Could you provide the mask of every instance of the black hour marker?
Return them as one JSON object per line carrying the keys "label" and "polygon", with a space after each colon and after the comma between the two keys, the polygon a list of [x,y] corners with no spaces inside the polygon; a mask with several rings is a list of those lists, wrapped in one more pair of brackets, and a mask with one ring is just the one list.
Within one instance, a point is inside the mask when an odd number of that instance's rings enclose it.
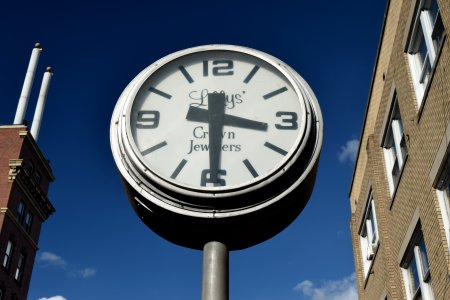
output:
{"label": "black hour marker", "polygon": [[187,162],[187,160],[183,159],[182,160],[176,168],[170,177],[170,178],[175,179],[181,171],[186,164]]}
{"label": "black hour marker", "polygon": [[189,83],[193,83],[194,81],[193,79],[187,71],[184,66],[179,66],[179,69],[184,76],[187,80]]}
{"label": "black hour marker", "polygon": [[209,66],[208,65],[208,61],[203,61],[203,76],[206,77],[207,77],[209,72],[208,71]]}
{"label": "black hour marker", "polygon": [[253,77],[259,69],[260,67],[256,65],[253,68],[244,80],[243,82],[247,84]]}
{"label": "black hour marker", "polygon": [[255,178],[259,176],[258,174],[252,165],[249,161],[250,160],[247,159],[243,160],[243,162],[253,177]]}
{"label": "black hour marker", "polygon": [[264,95],[263,98],[266,100],[282,93],[288,90],[287,87],[283,87],[283,88],[278,89],[274,91]]}
{"label": "black hour marker", "polygon": [[153,87],[151,87],[150,86],[149,91],[154,93],[165,98],[170,99],[171,99],[172,96],[164,92]]}
{"label": "black hour marker", "polygon": [[268,142],[265,142],[264,146],[284,156],[285,156],[288,152]]}
{"label": "black hour marker", "polygon": [[153,152],[167,145],[167,143],[168,142],[164,141],[151,147],[141,152],[142,155],[144,156]]}

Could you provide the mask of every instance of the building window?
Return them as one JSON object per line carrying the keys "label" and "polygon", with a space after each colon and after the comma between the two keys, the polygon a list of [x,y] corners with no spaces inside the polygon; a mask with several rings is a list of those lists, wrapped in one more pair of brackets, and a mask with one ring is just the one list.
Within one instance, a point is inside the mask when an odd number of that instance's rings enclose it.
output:
{"label": "building window", "polygon": [[28,160],[27,163],[26,168],[29,173],[29,175],[33,174],[33,173],[35,169],[34,163],[30,160]]}
{"label": "building window", "polygon": [[14,249],[14,245],[12,241],[10,239],[7,244],[7,245],[4,257],[3,263],[3,267],[9,270],[11,263],[12,256]]}
{"label": "building window", "polygon": [[443,222],[445,230],[447,241],[447,245],[450,249],[450,154],[444,162],[444,165],[438,181],[437,183],[436,190],[440,208],[443,216]]}
{"label": "building window", "polygon": [[443,33],[444,29],[438,5],[436,0],[417,0],[414,16],[411,21],[410,36],[407,47],[408,58],[413,80],[417,99],[420,108],[426,87],[430,78],[432,70],[436,63],[437,52],[442,41]]}
{"label": "building window", "polygon": [[34,178],[37,185],[40,185],[42,178],[42,176],[40,172],[38,171],[37,170],[34,174]]}
{"label": "building window", "polygon": [[367,206],[363,220],[361,225],[360,236],[360,242],[363,264],[364,273],[366,278],[373,261],[374,255],[378,246],[379,240],[378,228],[377,223],[373,195],[372,191],[370,191],[368,199]]}
{"label": "building window", "polygon": [[391,196],[393,195],[399,181],[400,175],[406,159],[407,153],[406,137],[405,136],[404,129],[396,94],[394,92],[392,108],[388,121],[384,140],[382,145],[384,149],[384,154]]}
{"label": "building window", "polygon": [[23,202],[23,200],[21,200],[19,204],[18,210],[17,213],[17,220],[20,224],[22,221],[24,216],[25,206]]}
{"label": "building window", "polygon": [[22,279],[23,272],[25,264],[25,255],[22,253],[20,253],[20,254],[16,270],[14,275],[14,279],[18,282],[20,283]]}
{"label": "building window", "polygon": [[426,249],[420,222],[419,222],[416,228],[402,260],[401,264],[407,298],[409,300],[414,300],[418,299],[429,300],[434,299],[431,283],[430,268]]}
{"label": "building window", "polygon": [[31,231],[33,219],[33,215],[29,209],[28,210],[26,206],[23,201],[22,199],[19,204],[17,215],[17,220],[22,226],[26,231],[28,233],[32,232]]}
{"label": "building window", "polygon": [[25,221],[24,225],[25,229],[29,234],[31,232],[31,228],[32,224],[33,216],[30,211],[27,211],[25,215]]}

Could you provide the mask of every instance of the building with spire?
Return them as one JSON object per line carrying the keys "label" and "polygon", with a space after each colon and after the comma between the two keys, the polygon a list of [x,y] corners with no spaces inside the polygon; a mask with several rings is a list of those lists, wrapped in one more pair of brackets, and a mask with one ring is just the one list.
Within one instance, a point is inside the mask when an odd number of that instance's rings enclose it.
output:
{"label": "building with spire", "polygon": [[47,196],[50,183],[55,179],[48,161],[41,151],[36,141],[38,135],[46,97],[52,73],[50,68],[45,72],[33,121],[31,131],[23,122],[41,48],[38,43],[33,50],[24,83],[15,118],[12,125],[0,125],[0,265],[0,299],[25,300],[27,296],[42,224],[55,210]]}

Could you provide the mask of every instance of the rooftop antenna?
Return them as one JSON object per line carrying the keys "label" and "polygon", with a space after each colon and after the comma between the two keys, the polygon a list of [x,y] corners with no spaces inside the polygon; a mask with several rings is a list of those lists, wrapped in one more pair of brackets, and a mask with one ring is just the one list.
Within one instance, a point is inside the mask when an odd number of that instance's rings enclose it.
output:
{"label": "rooftop antenna", "polygon": [[23,124],[29,97],[34,78],[35,73],[39,57],[42,50],[40,43],[36,43],[31,55],[30,61],[28,67],[24,82],[15,117],[13,124]]}
{"label": "rooftop antenna", "polygon": [[35,140],[36,141],[37,141],[39,133],[41,122],[48,91],[52,75],[53,75],[52,69],[51,67],[47,67],[46,72],[44,72],[43,78],[36,108],[33,120],[31,129],[31,133]]}

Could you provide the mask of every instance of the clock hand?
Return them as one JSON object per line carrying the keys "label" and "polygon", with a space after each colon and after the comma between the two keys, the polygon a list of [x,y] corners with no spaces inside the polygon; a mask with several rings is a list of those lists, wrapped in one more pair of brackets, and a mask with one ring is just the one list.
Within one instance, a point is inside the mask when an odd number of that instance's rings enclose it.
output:
{"label": "clock hand", "polygon": [[218,172],[220,168],[220,164],[222,141],[222,134],[224,122],[225,100],[225,93],[208,93],[208,101],[207,120],[209,128],[209,150],[210,172],[210,179],[213,184],[218,183]]}
{"label": "clock hand", "polygon": [[[224,114],[223,125],[242,128],[257,130],[263,131],[267,131],[268,125],[267,123],[252,120],[244,118],[226,114]],[[201,122],[208,122],[208,110],[193,106],[190,106],[186,117],[187,120]]]}

